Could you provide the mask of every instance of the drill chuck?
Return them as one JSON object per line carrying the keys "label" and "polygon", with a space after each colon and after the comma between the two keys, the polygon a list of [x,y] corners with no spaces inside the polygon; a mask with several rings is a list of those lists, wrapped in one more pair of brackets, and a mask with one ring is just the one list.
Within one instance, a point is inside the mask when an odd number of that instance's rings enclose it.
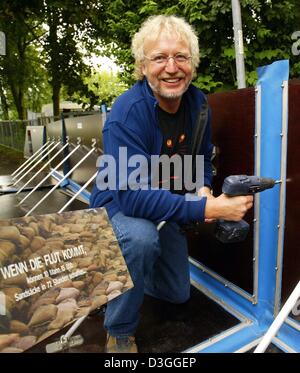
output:
{"label": "drill chuck", "polygon": [[235,196],[250,195],[271,188],[277,183],[274,179],[254,176],[240,175],[234,175],[227,177],[224,181],[222,188],[222,192],[230,196]]}

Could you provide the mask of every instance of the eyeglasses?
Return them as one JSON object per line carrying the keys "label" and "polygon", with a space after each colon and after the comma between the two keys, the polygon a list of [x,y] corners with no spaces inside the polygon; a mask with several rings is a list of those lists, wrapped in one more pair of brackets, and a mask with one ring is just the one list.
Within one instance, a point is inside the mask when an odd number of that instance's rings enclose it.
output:
{"label": "eyeglasses", "polygon": [[174,56],[168,56],[160,54],[155,56],[151,57],[144,56],[145,58],[158,65],[164,66],[167,65],[168,62],[171,57],[178,66],[187,64],[190,61],[191,57],[192,56],[187,56],[183,54],[179,53]]}

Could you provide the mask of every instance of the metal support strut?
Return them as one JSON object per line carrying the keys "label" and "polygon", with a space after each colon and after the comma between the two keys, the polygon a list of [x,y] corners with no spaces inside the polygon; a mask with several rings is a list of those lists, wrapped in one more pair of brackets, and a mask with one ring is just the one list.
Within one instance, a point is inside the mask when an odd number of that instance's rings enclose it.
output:
{"label": "metal support strut", "polygon": [[69,175],[71,175],[75,169],[77,169],[82,162],[93,152],[95,151],[96,140],[94,138],[92,141],[92,147],[88,153],[69,171],[51,190],[40,200],[39,200],[25,216],[29,216],[47,197],[55,190],[61,185],[61,183],[67,179]]}
{"label": "metal support strut", "polygon": [[20,201],[18,205],[20,205],[35,191],[36,191],[39,186],[43,184],[42,183],[56,171],[73,153],[79,149],[80,145],[80,142],[62,161],[53,169],[52,169],[50,173],[45,176],[44,179],[37,184],[34,189],[33,189]]}
{"label": "metal support strut", "polygon": [[76,320],[74,324],[71,327],[66,334],[61,336],[59,341],[54,342],[47,345],[46,346],[46,352],[49,353],[53,353],[61,351],[68,348],[75,347],[81,345],[84,341],[82,336],[81,335],[77,335],[73,337],[72,336],[73,334],[85,319],[88,315],[85,315]]}
{"label": "metal support strut", "polygon": [[271,342],[286,319],[291,311],[298,300],[300,296],[300,280],[298,283],[291,294],[279,313],[262,339],[254,351],[254,353],[263,353]]}
{"label": "metal support strut", "polygon": [[29,180],[18,190],[16,194],[18,194],[32,181],[50,164],[69,144],[68,141],[62,148],[51,157],[49,161],[32,176],[30,180]]}
{"label": "metal support strut", "polygon": [[19,173],[19,170],[20,172],[22,168],[30,162],[33,160],[31,159],[33,159],[38,156],[38,155],[42,150],[43,149],[48,145],[50,141],[48,141],[41,147],[31,156],[23,163],[22,163],[20,167],[15,170],[11,175],[13,178],[15,174]]}
{"label": "metal support strut", "polygon": [[49,149],[47,153],[46,153],[35,163],[34,163],[32,167],[16,181],[14,182],[13,186],[15,186],[17,184],[30,172],[46,158],[47,158],[52,151],[60,144],[59,140],[58,142],[53,144],[55,145]]}
{"label": "metal support strut", "polygon": [[69,201],[60,209],[58,213],[62,213],[66,208],[66,207],[70,205],[74,200],[82,191],[86,189],[86,188],[96,177],[98,173],[98,171],[83,185]]}
{"label": "metal support strut", "polygon": [[40,152],[35,153],[33,157],[30,158],[31,160],[25,167],[13,176],[13,179],[15,179],[23,172],[33,163],[46,151],[44,150],[48,150],[49,146],[50,148],[54,142],[53,140],[49,142],[44,145],[48,145]]}

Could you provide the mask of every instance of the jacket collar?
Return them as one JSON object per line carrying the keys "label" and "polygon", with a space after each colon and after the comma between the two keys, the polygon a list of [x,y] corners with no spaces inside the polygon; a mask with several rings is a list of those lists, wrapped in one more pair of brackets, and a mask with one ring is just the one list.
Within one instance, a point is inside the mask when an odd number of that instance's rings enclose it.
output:
{"label": "jacket collar", "polygon": [[158,104],[158,102],[154,95],[153,96],[153,92],[146,78],[145,77],[142,81],[142,87],[145,97],[150,100],[153,104],[154,106]]}

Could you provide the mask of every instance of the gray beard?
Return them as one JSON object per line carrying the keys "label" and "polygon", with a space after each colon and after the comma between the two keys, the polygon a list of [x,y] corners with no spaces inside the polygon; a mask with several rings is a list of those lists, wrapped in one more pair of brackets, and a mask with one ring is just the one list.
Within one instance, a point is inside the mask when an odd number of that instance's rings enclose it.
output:
{"label": "gray beard", "polygon": [[181,97],[186,92],[188,88],[191,83],[192,79],[187,85],[185,89],[184,88],[181,92],[175,93],[163,93],[161,92],[148,81],[148,83],[153,92],[154,92],[164,98],[171,99],[177,99]]}

